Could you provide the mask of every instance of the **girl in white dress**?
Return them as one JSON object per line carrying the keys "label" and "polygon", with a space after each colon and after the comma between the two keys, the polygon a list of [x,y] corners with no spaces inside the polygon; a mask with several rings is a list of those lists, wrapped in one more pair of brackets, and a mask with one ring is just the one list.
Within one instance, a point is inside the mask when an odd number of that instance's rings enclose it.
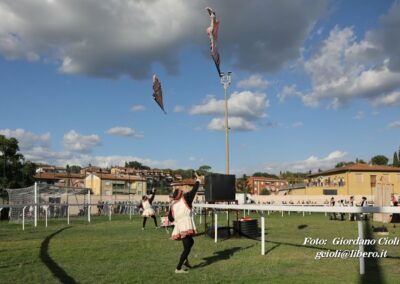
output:
{"label": "girl in white dress", "polygon": [[199,176],[195,172],[196,181],[191,191],[185,193],[184,194],[182,190],[176,189],[173,194],[173,202],[170,208],[169,215],[169,220],[174,223],[174,229],[172,233],[171,240],[182,240],[183,248],[184,248],[175,271],[175,273],[186,273],[188,272],[182,269],[183,265],[188,268],[192,268],[188,260],[188,256],[194,243],[193,237],[192,236],[196,234],[196,227],[193,219],[192,206],[193,201],[199,187],[200,183]]}
{"label": "girl in white dress", "polygon": [[155,210],[152,207],[152,203],[154,199],[155,195],[155,190],[153,187],[152,192],[152,194],[150,198],[149,199],[146,195],[142,197],[142,201],[139,207],[140,208],[144,209],[143,210],[142,214],[143,218],[142,230],[146,229],[145,228],[146,222],[148,217],[149,217],[153,218],[156,228],[158,228],[157,222],[155,214]]}

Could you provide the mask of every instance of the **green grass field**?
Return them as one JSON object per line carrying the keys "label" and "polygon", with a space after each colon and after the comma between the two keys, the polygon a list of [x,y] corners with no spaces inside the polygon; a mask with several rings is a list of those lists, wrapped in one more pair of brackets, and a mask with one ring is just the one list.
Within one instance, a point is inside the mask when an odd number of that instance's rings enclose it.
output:
{"label": "green grass field", "polygon": [[[146,231],[141,230],[141,218],[137,215],[131,220],[126,216],[114,217],[111,222],[105,217],[94,217],[91,224],[78,220],[71,219],[70,226],[61,221],[50,221],[47,229],[42,222],[36,229],[29,224],[23,232],[21,226],[4,222],[0,223],[0,282],[5,283],[172,283],[197,283],[205,281],[209,283],[400,283],[400,246],[378,246],[368,249],[376,251],[388,249],[388,257],[383,259],[368,259],[366,265],[366,273],[364,277],[359,276],[359,258],[344,259],[330,258],[314,260],[316,252],[339,249],[357,249],[357,246],[341,246],[331,244],[334,237],[357,239],[357,222],[342,221],[331,221],[323,214],[306,215],[298,214],[283,217],[277,213],[266,216],[266,256],[260,256],[260,241],[234,237],[220,241],[215,245],[214,240],[204,235],[197,236],[189,259],[195,267],[187,274],[175,274],[174,270],[182,249],[182,242],[170,241],[165,229],[154,230],[154,223],[148,220]],[[323,246],[303,245],[305,237],[321,238],[328,239],[328,244]],[[395,228],[388,224],[389,238],[400,237],[400,226]],[[382,237],[371,233],[371,226],[380,226],[371,222],[367,230],[368,237],[378,239]],[[223,226],[226,222],[225,214],[221,214],[219,218]],[[198,224],[199,232],[203,231],[204,225]]]}

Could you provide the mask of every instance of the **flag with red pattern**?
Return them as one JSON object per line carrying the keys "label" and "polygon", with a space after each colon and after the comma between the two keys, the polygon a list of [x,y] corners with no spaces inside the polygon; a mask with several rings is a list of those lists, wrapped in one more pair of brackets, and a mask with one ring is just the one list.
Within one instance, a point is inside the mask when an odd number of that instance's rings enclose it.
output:
{"label": "flag with red pattern", "polygon": [[214,62],[218,72],[218,73],[221,78],[220,63],[220,56],[218,52],[217,45],[218,35],[219,25],[219,21],[216,20],[216,15],[214,11],[211,8],[207,7],[206,9],[208,12],[210,17],[210,21],[211,21],[210,25],[207,29],[207,33],[210,41],[210,46],[211,56]]}
{"label": "flag with red pattern", "polygon": [[156,102],[160,107],[165,114],[166,114],[165,109],[164,111],[163,96],[162,91],[161,84],[159,80],[155,74],[153,76],[153,97]]}

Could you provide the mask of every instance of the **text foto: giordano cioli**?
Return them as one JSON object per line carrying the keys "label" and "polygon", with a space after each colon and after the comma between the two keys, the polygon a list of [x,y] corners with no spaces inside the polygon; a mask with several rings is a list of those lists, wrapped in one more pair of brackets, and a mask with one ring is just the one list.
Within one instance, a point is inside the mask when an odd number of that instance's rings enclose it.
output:
{"label": "text foto: giordano cioli", "polygon": [[[341,237],[336,237],[331,240],[332,245],[386,245],[396,246],[400,245],[400,238],[396,237],[392,238],[386,237],[382,237],[376,240],[377,239],[362,239],[360,238],[348,239]],[[317,238],[305,237],[303,244],[304,245],[324,245],[328,244],[328,239]]]}

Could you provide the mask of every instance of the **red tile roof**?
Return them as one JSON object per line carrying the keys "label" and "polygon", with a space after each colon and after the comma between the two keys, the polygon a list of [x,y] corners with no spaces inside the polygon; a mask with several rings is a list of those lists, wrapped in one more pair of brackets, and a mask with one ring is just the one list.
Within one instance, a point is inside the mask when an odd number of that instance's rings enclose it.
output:
{"label": "red tile roof", "polygon": [[[87,175],[83,174],[69,173],[57,173],[41,172],[43,173],[39,173],[35,174],[34,178],[37,180],[52,180],[69,179],[67,178],[76,179],[81,179],[83,180]],[[143,177],[135,176],[136,175],[120,174],[110,174],[92,173],[95,175],[99,177],[104,180],[113,180],[134,181],[145,181],[147,180]]]}
{"label": "red tile roof", "polygon": [[356,164],[352,164],[337,168],[332,169],[325,171],[308,175],[308,177],[312,177],[331,174],[337,173],[348,172],[367,171],[388,172],[399,172],[400,174],[400,168],[398,167],[387,166],[381,165],[374,165],[358,163]]}
{"label": "red tile roof", "polygon": [[[195,182],[195,179],[184,179],[184,180],[177,182],[172,183],[171,186],[181,186],[185,185],[194,186]],[[204,182],[202,182],[201,185],[204,185]]]}
{"label": "red tile roof", "polygon": [[34,178],[38,180],[58,180],[67,178],[78,179],[82,179],[86,176],[82,174],[70,173],[62,173],[46,172],[42,172],[34,175]]}

